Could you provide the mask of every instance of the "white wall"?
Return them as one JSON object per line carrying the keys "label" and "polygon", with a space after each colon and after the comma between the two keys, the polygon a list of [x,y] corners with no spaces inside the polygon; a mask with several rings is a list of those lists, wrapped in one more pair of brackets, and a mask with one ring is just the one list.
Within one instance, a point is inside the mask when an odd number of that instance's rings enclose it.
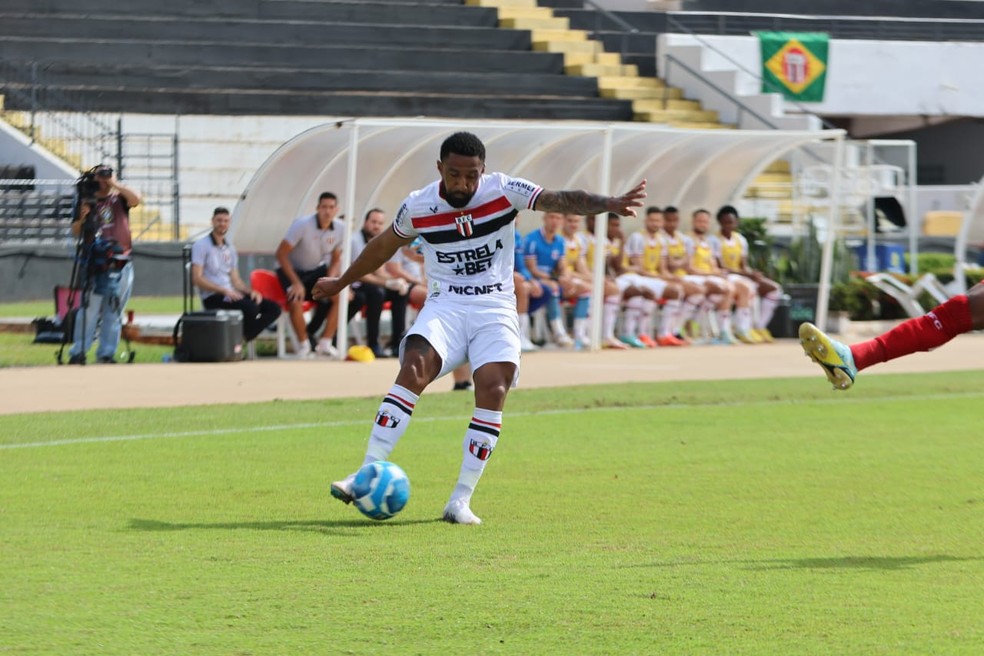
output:
{"label": "white wall", "polygon": [[[809,110],[822,115],[933,115],[984,116],[984,85],[979,84],[981,71],[984,67],[984,43],[951,43],[845,40],[834,39],[830,41],[825,98],[821,103],[803,103]],[[701,36],[701,40],[711,45],[757,75],[761,70],[759,43],[757,37]],[[722,71],[735,66],[719,55],[706,54],[704,63],[715,62]],[[751,74],[740,75],[746,94],[756,91],[760,85]],[[677,44],[693,38],[674,34],[672,42]],[[660,72],[665,71],[665,63],[658,52]]]}
{"label": "white wall", "polygon": [[178,148],[181,223],[193,232],[209,229],[212,210],[217,206],[234,208],[241,194],[256,171],[276,149],[303,131],[331,120],[331,117],[206,116],[194,115],[176,117],[169,115],[126,114],[123,118],[123,132],[177,134]]}

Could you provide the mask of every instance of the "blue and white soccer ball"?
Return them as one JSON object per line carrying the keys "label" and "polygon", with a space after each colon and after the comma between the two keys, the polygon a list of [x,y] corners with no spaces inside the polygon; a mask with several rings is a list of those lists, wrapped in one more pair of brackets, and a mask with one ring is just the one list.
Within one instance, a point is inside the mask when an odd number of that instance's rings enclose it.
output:
{"label": "blue and white soccer ball", "polygon": [[396,464],[386,461],[377,461],[363,466],[356,474],[351,490],[354,504],[363,514],[372,519],[383,520],[393,517],[405,507],[410,495],[410,484],[406,473]]}

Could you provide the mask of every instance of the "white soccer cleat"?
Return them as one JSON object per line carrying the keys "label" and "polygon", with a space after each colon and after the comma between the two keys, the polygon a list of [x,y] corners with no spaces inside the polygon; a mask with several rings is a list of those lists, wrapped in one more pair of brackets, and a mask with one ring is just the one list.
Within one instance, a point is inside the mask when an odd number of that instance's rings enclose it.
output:
{"label": "white soccer cleat", "polygon": [[352,491],[352,487],[356,474],[352,474],[339,481],[331,482],[330,489],[331,496],[347,504],[351,503],[353,499]]}
{"label": "white soccer cleat", "polygon": [[538,346],[531,341],[528,337],[521,336],[520,345],[521,343],[521,352],[533,352],[538,350]]}
{"label": "white soccer cleat", "polygon": [[568,348],[574,346],[574,340],[568,335],[564,333],[556,333],[553,339],[554,343],[558,346]]}
{"label": "white soccer cleat", "polygon": [[339,354],[338,350],[332,345],[330,341],[319,341],[315,349],[315,353],[320,356],[331,358],[337,358]]}
{"label": "white soccer cleat", "polygon": [[456,524],[479,525],[483,521],[472,512],[467,499],[457,499],[449,502],[445,507],[442,519],[446,522]]}

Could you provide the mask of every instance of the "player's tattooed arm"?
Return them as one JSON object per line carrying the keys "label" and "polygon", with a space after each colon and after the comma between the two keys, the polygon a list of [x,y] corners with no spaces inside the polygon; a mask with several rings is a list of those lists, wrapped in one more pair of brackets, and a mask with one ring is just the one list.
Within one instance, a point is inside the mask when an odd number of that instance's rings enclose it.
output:
{"label": "player's tattooed arm", "polygon": [[646,195],[646,181],[644,180],[628,192],[620,196],[613,197],[600,195],[578,190],[552,191],[544,189],[537,198],[535,205],[535,210],[550,212],[558,212],[584,215],[611,212],[625,216],[636,216],[635,207],[642,207],[642,202]]}

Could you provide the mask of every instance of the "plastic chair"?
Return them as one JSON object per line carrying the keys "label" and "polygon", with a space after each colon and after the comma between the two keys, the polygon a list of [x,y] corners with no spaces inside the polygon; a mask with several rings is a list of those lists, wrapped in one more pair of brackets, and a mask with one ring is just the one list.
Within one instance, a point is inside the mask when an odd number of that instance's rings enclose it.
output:
{"label": "plastic chair", "polygon": [[[289,336],[295,353],[299,352],[299,343],[292,327],[288,326],[289,318],[286,295],[275,272],[263,269],[258,269],[251,272],[250,277],[250,284],[252,289],[260,293],[263,297],[280,305],[282,311],[276,322],[277,346],[277,353],[279,358],[287,357],[286,348],[286,337]],[[308,312],[315,304],[310,301],[303,301],[303,311]]]}
{"label": "plastic chair", "polygon": [[56,285],[54,289],[55,314],[59,323],[63,323],[70,312],[79,308],[81,304],[82,290],[78,289],[73,290],[71,287],[66,286]]}

